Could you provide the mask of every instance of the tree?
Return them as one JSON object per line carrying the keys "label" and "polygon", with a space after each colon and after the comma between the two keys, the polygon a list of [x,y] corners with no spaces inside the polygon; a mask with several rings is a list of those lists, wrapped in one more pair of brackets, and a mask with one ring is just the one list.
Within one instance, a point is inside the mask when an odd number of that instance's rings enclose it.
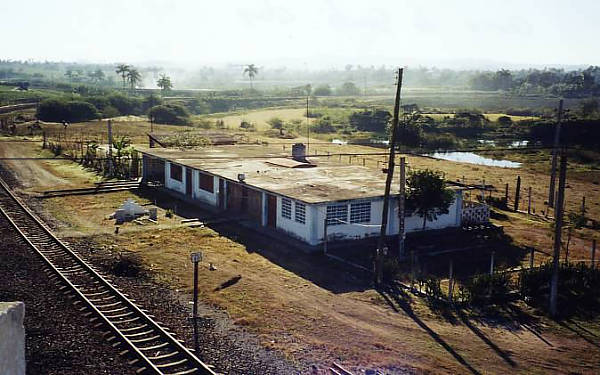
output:
{"label": "tree", "polygon": [[244,74],[248,74],[249,80],[250,78],[250,82],[251,90],[253,87],[253,80],[258,73],[258,66],[257,68],[254,64],[250,64],[248,65],[247,65],[243,72]]}
{"label": "tree", "polygon": [[315,96],[329,96],[332,94],[332,90],[330,86],[327,84],[323,85],[321,85],[315,88],[314,93]]}
{"label": "tree", "polygon": [[357,112],[352,113],[349,117],[349,123],[353,126],[358,130],[363,131],[369,131],[373,132],[382,133],[386,131],[389,122],[391,118],[391,114],[387,111],[383,110],[376,109],[372,110],[369,110]]}
{"label": "tree", "polygon": [[598,113],[600,106],[598,100],[597,100],[593,98],[589,98],[591,99],[583,100],[580,105],[580,109],[582,116],[587,117],[588,117],[596,113]]}
{"label": "tree", "polygon": [[423,218],[423,231],[426,227],[426,222],[436,220],[439,215],[448,213],[450,206],[454,200],[454,193],[446,188],[444,179],[440,172],[425,169],[409,173],[407,180],[408,191],[407,194],[407,208],[413,209],[416,214]]}
{"label": "tree", "polygon": [[152,117],[155,122],[159,123],[177,125],[184,125],[188,123],[189,117],[189,113],[186,108],[180,105],[174,104],[167,104],[163,105],[158,105],[151,108],[149,112],[149,116]]}
{"label": "tree", "polygon": [[137,85],[137,84],[141,82],[141,75],[137,69],[133,68],[129,68],[128,72],[127,73],[127,79],[130,85],[132,92]]}
{"label": "tree", "polygon": [[121,64],[117,65],[115,72],[120,75],[121,75],[123,83],[123,88],[125,88],[127,76],[128,76],[129,69],[131,68],[129,65],[125,64]]}
{"label": "tree", "polygon": [[356,96],[360,94],[360,90],[358,88],[353,82],[345,82],[341,87],[337,89],[337,93],[338,95],[347,96]]}
{"label": "tree", "polygon": [[165,74],[161,74],[160,77],[157,82],[157,86],[160,88],[164,96],[164,92],[169,91],[173,86],[170,77],[166,76]]}
{"label": "tree", "polygon": [[266,122],[274,129],[278,129],[280,133],[280,135],[284,135],[283,134],[284,121],[279,118],[275,117],[270,119]]}

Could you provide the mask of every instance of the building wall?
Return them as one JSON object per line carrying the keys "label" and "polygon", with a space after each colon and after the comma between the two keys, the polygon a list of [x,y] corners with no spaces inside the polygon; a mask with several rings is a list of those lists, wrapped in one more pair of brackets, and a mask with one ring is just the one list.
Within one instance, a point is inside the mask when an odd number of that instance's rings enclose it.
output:
{"label": "building wall", "polygon": [[193,170],[192,180],[193,192],[193,197],[205,203],[215,207],[218,205],[219,183],[218,177],[213,177],[213,193],[200,188],[199,184],[199,180],[200,172],[197,170]]}
{"label": "building wall", "polygon": [[186,192],[186,188],[185,184],[186,178],[185,179],[186,173],[186,167],[182,166],[182,182],[171,178],[171,162],[165,162],[165,187],[169,189],[174,190],[180,193],[185,194]]}
{"label": "building wall", "polygon": [[283,197],[277,195],[277,229],[284,232],[293,237],[313,245],[318,243],[314,237],[313,232],[313,224],[319,221],[314,218],[316,210],[314,205],[305,204],[305,223],[303,224],[295,220],[296,205],[297,201],[291,199],[292,203],[291,219],[285,218],[282,214],[282,203]]}

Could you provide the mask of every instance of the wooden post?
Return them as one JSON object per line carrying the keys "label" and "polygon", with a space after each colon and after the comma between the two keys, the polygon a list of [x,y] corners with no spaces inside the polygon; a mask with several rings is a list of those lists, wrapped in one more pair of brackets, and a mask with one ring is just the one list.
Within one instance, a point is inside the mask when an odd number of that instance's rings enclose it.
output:
{"label": "wooden post", "polygon": [[[323,226],[324,230],[323,250],[323,251],[326,256],[327,252],[328,241],[327,224],[327,218],[325,217]],[[325,215],[326,217],[326,214]]]}
{"label": "wooden post", "polygon": [[453,299],[453,274],[453,261],[454,260],[450,259],[449,268],[449,277],[448,294],[448,298],[451,303]]}
{"label": "wooden post", "polygon": [[565,262],[569,263],[568,262],[570,240],[571,241],[572,228],[570,225],[568,228],[567,237],[567,241],[565,249]]}
{"label": "wooden post", "polygon": [[401,156],[400,161],[400,181],[399,200],[398,204],[399,226],[399,257],[402,258],[404,257],[405,225],[405,187],[406,181],[405,166],[406,158]]}
{"label": "wooden post", "polygon": [[529,187],[528,190],[528,215],[532,214],[531,213],[531,209],[532,191],[532,187]]}
{"label": "wooden post", "polygon": [[485,179],[482,179],[481,197],[481,201],[484,202],[485,202]]}
{"label": "wooden post", "polygon": [[594,239],[592,240],[592,244],[591,267],[594,268],[595,268],[595,262],[596,244],[596,239]]}
{"label": "wooden post", "polygon": [[559,184],[557,202],[555,213],[555,225],[554,244],[553,265],[553,269],[550,292],[550,313],[553,317],[557,315],[558,278],[561,241],[563,219],[564,197],[565,183],[566,177],[567,157],[566,152],[562,151],[561,154],[559,180]]}
{"label": "wooden post", "polygon": [[493,251],[491,252],[490,263],[490,275],[493,275],[494,271],[494,263],[495,251]]}
{"label": "wooden post", "polygon": [[510,184],[506,183],[505,188],[505,198],[506,206],[508,207],[509,190],[509,185]]}
{"label": "wooden post", "polygon": [[362,161],[362,165],[365,166],[366,164],[365,158],[363,158]]}
{"label": "wooden post", "polygon": [[582,200],[581,213],[582,217],[585,217],[586,207],[586,197],[584,196],[583,195]]}
{"label": "wooden post", "polygon": [[562,98],[559,102],[559,107],[557,117],[557,121],[555,129],[554,142],[554,147],[552,152],[551,173],[549,190],[548,207],[554,207],[555,189],[556,170],[558,153],[558,149],[560,142],[560,137],[561,123],[563,107],[563,101]]}
{"label": "wooden post", "polygon": [[390,192],[394,168],[395,151],[397,136],[398,120],[400,103],[401,85],[402,87],[403,68],[398,68],[398,78],[395,102],[392,126],[392,133],[390,145],[389,161],[387,173],[382,214],[382,218],[379,238],[376,251],[376,270],[375,281],[378,286],[382,281],[382,258],[380,249],[383,249],[387,232],[387,227]]}
{"label": "wooden post", "polygon": [[520,190],[521,180],[520,176],[517,177],[516,188],[515,198],[514,209],[516,213],[518,211],[520,195]]}
{"label": "wooden post", "polygon": [[532,247],[530,247],[530,255],[529,268],[532,269],[534,265],[534,255],[535,249]]}
{"label": "wooden post", "polygon": [[47,148],[47,136],[45,131],[43,131],[43,143],[42,148],[45,149]]}

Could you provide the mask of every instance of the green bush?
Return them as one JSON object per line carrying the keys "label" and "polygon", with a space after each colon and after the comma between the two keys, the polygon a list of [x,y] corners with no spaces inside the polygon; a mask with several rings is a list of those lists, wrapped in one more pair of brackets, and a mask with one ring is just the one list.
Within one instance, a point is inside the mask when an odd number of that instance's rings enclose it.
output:
{"label": "green bush", "polygon": [[161,105],[155,106],[151,108],[149,114],[157,124],[158,123],[174,125],[183,125],[188,123],[189,119],[189,113],[186,108],[180,105],[172,104]]}
{"label": "green bush", "polygon": [[462,283],[462,287],[461,294],[464,302],[475,305],[483,305],[487,303],[503,304],[509,300],[510,286],[510,279],[508,274],[498,273],[494,274],[480,274],[468,279]]}
{"label": "green bush", "polygon": [[140,99],[125,96],[121,94],[113,94],[107,97],[107,98],[111,106],[115,107],[121,115],[138,115],[142,113],[142,103]]}
{"label": "green bush", "polygon": [[89,103],[81,101],[66,101],[58,99],[48,99],[41,102],[37,111],[37,118],[43,121],[58,122],[64,121],[73,122],[77,122],[95,119],[99,118],[99,114],[95,106]]}

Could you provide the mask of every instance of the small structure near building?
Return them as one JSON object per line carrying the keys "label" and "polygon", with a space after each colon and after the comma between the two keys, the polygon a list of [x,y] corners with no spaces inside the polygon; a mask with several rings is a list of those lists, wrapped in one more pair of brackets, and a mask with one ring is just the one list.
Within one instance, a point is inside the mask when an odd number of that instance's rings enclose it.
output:
{"label": "small structure near building", "polygon": [[129,198],[116,210],[112,216],[116,220],[116,224],[121,224],[126,221],[130,221],[144,215],[149,214],[149,211],[145,209],[133,200],[134,199]]}
{"label": "small structure near building", "polygon": [[[385,176],[380,170],[360,165],[342,164],[330,157],[309,158],[306,154],[306,147],[302,144],[294,144],[291,155],[260,145],[247,145],[208,147],[184,151],[164,148],[137,148],[143,155],[143,182],[159,183],[166,191],[191,202],[198,203],[243,219],[247,223],[273,230],[295,239],[316,250],[324,241],[341,240],[362,239],[379,235],[382,216]],[[447,214],[439,215],[436,220],[427,222],[426,230],[460,227],[462,218],[462,188],[450,187],[456,194]],[[387,234],[391,236],[398,235],[399,226],[398,209],[398,193],[399,181],[394,179],[388,219]],[[421,231],[423,219],[411,212],[405,212],[405,232]]]}
{"label": "small structure near building", "polygon": [[26,364],[25,363],[25,330],[23,324],[25,309],[23,302],[0,302],[0,374],[9,375],[25,375]]}

